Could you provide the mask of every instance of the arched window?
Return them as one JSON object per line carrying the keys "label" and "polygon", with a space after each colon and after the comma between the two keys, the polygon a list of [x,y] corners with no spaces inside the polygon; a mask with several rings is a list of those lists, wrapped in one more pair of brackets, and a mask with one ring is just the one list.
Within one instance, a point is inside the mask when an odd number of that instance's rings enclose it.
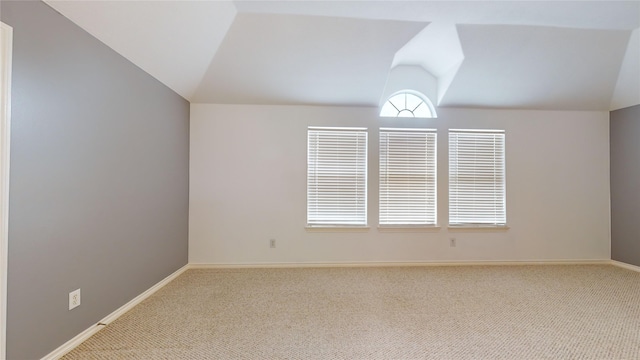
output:
{"label": "arched window", "polygon": [[436,117],[435,111],[430,101],[423,95],[418,92],[408,90],[404,90],[391,95],[382,107],[380,114],[381,117],[403,117],[426,118],[432,118]]}

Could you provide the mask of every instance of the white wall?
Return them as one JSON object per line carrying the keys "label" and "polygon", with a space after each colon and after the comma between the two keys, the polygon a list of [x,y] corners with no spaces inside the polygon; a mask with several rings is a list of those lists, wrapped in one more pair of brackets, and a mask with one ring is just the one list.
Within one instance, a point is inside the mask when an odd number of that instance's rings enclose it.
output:
{"label": "white wall", "polygon": [[[195,263],[236,264],[293,263],[426,262],[430,261],[539,260],[610,259],[609,218],[609,112],[567,112],[512,110],[438,109],[439,119],[379,119],[376,108],[192,104],[190,137],[190,219],[189,262]],[[364,126],[369,128],[369,230],[360,232],[306,231],[306,126]],[[378,127],[396,125],[438,128],[438,215],[440,230],[409,232],[382,232],[377,227]],[[510,230],[498,232],[476,231],[451,231],[447,229],[447,128],[493,128],[506,129],[507,173],[507,220]],[[269,238],[277,239],[277,248],[269,249]],[[457,239],[457,247],[449,247],[449,236]]]}

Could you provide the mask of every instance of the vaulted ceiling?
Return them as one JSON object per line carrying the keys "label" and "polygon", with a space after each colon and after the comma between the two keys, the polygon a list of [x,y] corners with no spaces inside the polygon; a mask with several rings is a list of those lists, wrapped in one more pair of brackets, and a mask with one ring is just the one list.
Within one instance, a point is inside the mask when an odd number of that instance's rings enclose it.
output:
{"label": "vaulted ceiling", "polygon": [[[53,8],[191,102],[204,103],[348,105],[378,106],[389,93],[389,84],[402,84],[404,80],[390,78],[402,72],[392,70],[407,66],[422,70],[433,83],[432,101],[438,106],[572,110],[607,110],[640,104],[640,1],[383,1],[375,0],[339,1],[185,1],[87,1],[44,0]],[[406,78],[407,87],[417,80]]]}

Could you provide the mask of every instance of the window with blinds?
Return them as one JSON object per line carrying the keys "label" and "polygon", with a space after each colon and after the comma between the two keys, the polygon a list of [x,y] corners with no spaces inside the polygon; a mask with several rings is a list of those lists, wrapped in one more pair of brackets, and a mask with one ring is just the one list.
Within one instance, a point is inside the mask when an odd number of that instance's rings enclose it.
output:
{"label": "window with blinds", "polygon": [[367,220],[367,128],[326,128],[308,127],[307,182],[307,226],[366,226]]}
{"label": "window with blinds", "polygon": [[379,225],[436,225],[436,202],[436,130],[428,129],[400,129],[380,128],[379,197]]}
{"label": "window with blinds", "polygon": [[458,130],[451,129],[449,133],[449,225],[454,226],[506,226],[505,144],[505,133],[501,130]]}

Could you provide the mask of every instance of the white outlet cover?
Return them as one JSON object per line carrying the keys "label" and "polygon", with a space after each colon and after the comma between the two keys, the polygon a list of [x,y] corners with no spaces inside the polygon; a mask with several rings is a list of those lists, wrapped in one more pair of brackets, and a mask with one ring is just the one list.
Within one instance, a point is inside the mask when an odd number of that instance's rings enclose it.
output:
{"label": "white outlet cover", "polygon": [[71,310],[77,307],[81,304],[81,291],[82,290],[78,289],[69,293],[69,310]]}

